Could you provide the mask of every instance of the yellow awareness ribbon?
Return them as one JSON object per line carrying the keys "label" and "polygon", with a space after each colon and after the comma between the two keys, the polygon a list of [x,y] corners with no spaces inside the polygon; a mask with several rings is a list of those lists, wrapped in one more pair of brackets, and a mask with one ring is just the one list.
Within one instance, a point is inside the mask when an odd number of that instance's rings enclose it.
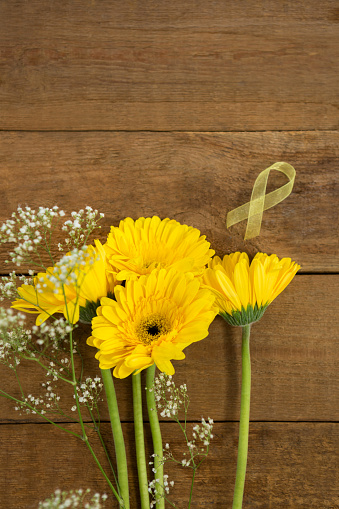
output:
{"label": "yellow awareness ribbon", "polygon": [[[262,221],[263,211],[275,206],[289,196],[293,188],[296,174],[294,167],[287,163],[283,162],[276,162],[259,174],[254,184],[250,201],[247,203],[231,211],[227,214],[226,224],[228,228],[241,221],[248,219],[244,240],[253,238],[259,235]],[[289,182],[272,192],[265,194],[269,175],[271,170],[276,170],[285,174]]]}

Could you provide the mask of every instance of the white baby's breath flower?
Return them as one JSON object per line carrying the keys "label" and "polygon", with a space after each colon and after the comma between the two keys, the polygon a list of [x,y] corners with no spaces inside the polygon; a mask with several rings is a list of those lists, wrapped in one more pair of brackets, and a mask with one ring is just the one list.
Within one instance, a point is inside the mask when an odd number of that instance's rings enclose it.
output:
{"label": "white baby's breath flower", "polygon": [[17,288],[17,284],[19,283],[27,285],[32,284],[32,278],[24,275],[18,275],[13,271],[7,276],[2,276],[0,283],[0,301],[6,299],[13,300],[18,297]]}
{"label": "white baby's breath flower", "polygon": [[68,491],[62,491],[59,489],[57,489],[52,496],[44,501],[40,502],[38,508],[41,509],[59,509],[74,508],[81,507],[85,509],[103,509],[102,501],[103,503],[107,498],[106,494],[101,495],[98,493],[93,494],[95,495],[90,496],[90,489],[84,490],[81,489]]}
{"label": "white baby's breath flower", "polygon": [[177,420],[179,411],[183,404],[185,410],[187,410],[189,403],[189,397],[188,397],[186,384],[182,384],[179,388],[177,388],[172,376],[168,376],[166,373],[161,373],[155,378],[153,387],[147,388],[150,392],[154,391],[154,395],[157,409],[160,411],[160,417],[166,417]]}
{"label": "white baby's breath flower", "polygon": [[103,386],[101,379],[98,376],[93,379],[91,377],[87,377],[83,382],[76,386],[78,398],[79,403],[87,405],[91,410],[94,408],[100,396]]}
{"label": "white baby's breath flower", "polygon": [[[64,210],[59,210],[57,205],[51,208],[45,207],[41,207],[36,211],[27,206],[23,208],[19,206],[10,219],[4,222],[0,227],[0,243],[11,243],[15,244],[13,250],[9,252],[10,259],[5,262],[11,262],[20,267],[24,263],[33,263],[41,267],[42,262],[39,253],[40,244],[44,250],[47,248],[50,257],[52,257],[53,246],[51,240],[51,233],[65,215]],[[65,220],[61,229],[67,234],[64,243],[60,242],[57,245],[59,251],[72,248],[80,248],[85,245],[88,238],[94,229],[98,227],[98,223],[104,215],[88,206],[85,210],[82,209],[78,212],[71,212],[72,220]]]}

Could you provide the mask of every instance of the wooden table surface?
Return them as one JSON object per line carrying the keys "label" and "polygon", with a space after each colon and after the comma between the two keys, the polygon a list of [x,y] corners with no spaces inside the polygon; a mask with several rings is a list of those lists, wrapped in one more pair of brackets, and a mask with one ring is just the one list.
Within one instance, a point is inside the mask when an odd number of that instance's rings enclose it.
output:
{"label": "wooden table surface", "polygon": [[[338,443],[338,347],[339,261],[338,252],[339,144],[338,127],[339,5],[337,1],[193,0],[52,0],[1,0],[0,5],[0,157],[1,195],[0,221],[6,220],[19,204],[33,207],[58,205],[69,212],[90,205],[105,213],[100,239],[124,217],[160,215],[200,228],[219,255],[242,249],[252,255],[258,251],[291,257],[303,266],[292,283],[251,330],[252,390],[249,457],[243,509],[339,508],[337,463]],[[212,324],[208,338],[187,348],[187,359],[175,363],[177,381],[187,383],[191,399],[190,420],[197,423],[203,415],[216,421],[210,455],[196,478],[192,509],[231,507],[235,476],[240,396],[241,330],[230,327],[219,316]],[[0,399],[0,507],[6,509],[33,508],[56,489],[89,488],[103,493],[106,485],[84,445],[31,415],[19,415],[7,399]],[[226,230],[225,213],[249,200],[257,173],[277,161],[286,161],[297,169],[294,191],[286,201],[264,213],[260,237],[244,242],[245,222]],[[133,509],[139,509],[133,437],[130,378],[116,383],[124,430],[127,439]],[[186,509],[190,479],[188,470],[169,467],[170,477],[175,480],[173,499],[180,509]],[[175,423],[163,422],[163,438],[179,452],[183,445]],[[41,374],[29,365],[21,366],[28,390],[39,394]],[[79,330],[89,374],[98,374],[98,366],[91,349],[84,344],[89,331],[82,325]],[[1,387],[16,394],[18,390],[6,367],[0,366]],[[107,412],[102,404],[103,433],[109,449],[113,448]],[[9,273],[4,246],[0,249],[1,274]],[[268,187],[275,189],[286,181],[273,174]],[[149,429],[146,424],[147,446],[151,454]],[[118,507],[112,498],[107,507]]]}

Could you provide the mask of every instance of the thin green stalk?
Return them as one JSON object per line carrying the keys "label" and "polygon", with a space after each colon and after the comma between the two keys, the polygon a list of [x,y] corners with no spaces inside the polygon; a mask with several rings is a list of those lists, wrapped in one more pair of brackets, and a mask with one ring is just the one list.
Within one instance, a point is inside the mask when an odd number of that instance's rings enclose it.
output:
{"label": "thin green stalk", "polygon": [[178,507],[169,500],[165,497],[165,501],[169,504],[171,504],[169,505],[175,509],[178,509],[176,508]]}
{"label": "thin green stalk", "polygon": [[[95,461],[97,464],[101,472],[108,484],[110,488],[119,502],[120,504],[120,501],[123,502],[120,496],[113,486],[111,482],[105,472],[93,450],[90,444],[87,436],[86,435],[84,440]],[[123,507],[126,508],[126,506],[124,503]]]}
{"label": "thin green stalk", "polygon": [[191,505],[193,491],[193,487],[196,473],[196,468],[193,469],[193,474],[191,483],[191,487],[189,500],[188,509],[190,509]]}
{"label": "thin green stalk", "polygon": [[33,412],[37,415],[38,415],[51,424],[52,424],[63,431],[64,431],[76,437],[81,439],[82,437],[78,434],[67,429],[62,427],[62,426],[52,421],[47,417],[43,414],[42,414],[36,409],[33,406],[26,402],[18,399],[12,396],[0,389],[0,393],[2,396],[12,400],[13,401],[19,404],[23,404]]}
{"label": "thin green stalk", "polygon": [[44,233],[44,238],[46,247],[42,246],[45,251],[46,251],[49,256],[50,260],[51,258],[52,265],[54,265],[54,260],[52,256],[50,248],[51,236],[51,230],[49,230],[49,244],[47,241],[47,230],[45,230]]}
{"label": "thin green stalk", "polygon": [[118,482],[112,462],[105,443],[102,436],[100,431],[99,424],[96,420],[91,409],[89,405],[87,403],[87,407],[93,423],[94,427],[95,430],[98,435],[103,448],[110,466],[112,472],[119,492],[119,487]]}
{"label": "thin green stalk", "polygon": [[[72,377],[73,388],[75,401],[79,418],[79,421],[83,435],[83,440],[86,441],[87,437],[82,417],[80,406],[77,390],[76,384],[77,382],[76,377],[74,360],[73,345],[73,330],[71,330],[69,334],[70,346],[71,367]],[[69,322],[70,322],[68,314],[68,308],[67,310],[67,318]],[[64,291],[64,286],[63,288],[63,293]],[[66,301],[66,296],[65,298],[65,303]]]}
{"label": "thin green stalk", "polygon": [[149,498],[148,485],[146,461],[144,438],[142,404],[141,377],[140,373],[132,375],[133,396],[134,425],[136,449],[137,465],[139,481],[139,489],[140,493],[141,509],[149,509],[150,505]]}
{"label": "thin green stalk", "polygon": [[[48,372],[50,372],[50,370],[51,368],[40,362],[40,360],[34,357],[32,357],[21,354],[21,357],[26,360],[32,361],[38,363],[41,368]],[[74,386],[74,381],[72,381],[63,377],[58,373],[58,378],[63,381]]]}
{"label": "thin green stalk", "polygon": [[101,369],[102,378],[105,390],[109,412],[115,448],[120,493],[125,505],[125,509],[130,509],[129,500],[128,474],[127,467],[127,463],[124,439],[120,419],[117,401],[113,381],[112,374],[110,369]]}
{"label": "thin green stalk", "polygon": [[248,444],[249,425],[250,405],[251,377],[250,350],[249,346],[250,334],[250,324],[242,327],[242,377],[241,400],[239,431],[238,457],[237,464],[236,478],[233,503],[232,509],[241,509],[243,497],[246,471],[247,462]]}
{"label": "thin green stalk", "polygon": [[14,364],[13,368],[12,368],[15,374],[16,379],[18,383],[23,400],[25,397],[24,393],[19,377],[17,373],[17,370],[15,364]]}
{"label": "thin green stalk", "polygon": [[155,454],[154,461],[154,466],[156,473],[156,478],[160,480],[156,485],[156,509],[165,509],[163,470],[163,449],[161,433],[156,407],[154,393],[153,389],[151,393],[148,389],[153,387],[156,367],[156,365],[154,364],[147,369],[146,378],[146,382],[147,392],[146,390],[147,405],[149,418],[152,436],[154,453]]}

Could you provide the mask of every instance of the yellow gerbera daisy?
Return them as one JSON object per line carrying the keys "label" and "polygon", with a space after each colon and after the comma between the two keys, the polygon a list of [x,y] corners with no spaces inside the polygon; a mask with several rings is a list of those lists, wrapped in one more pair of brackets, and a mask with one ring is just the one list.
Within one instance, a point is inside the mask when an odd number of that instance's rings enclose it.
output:
{"label": "yellow gerbera daisy", "polygon": [[106,251],[112,266],[116,268],[118,272],[117,277],[120,281],[138,278],[141,275],[147,274],[156,268],[174,268],[179,272],[192,272],[196,275],[200,274],[215,252],[209,248],[211,244],[206,241],[206,236],[200,236],[200,230],[167,218],[163,220],[156,216],[146,218],[142,217],[135,221],[131,218],[127,218],[120,222],[119,227],[112,227],[105,246]]}
{"label": "yellow gerbera daisy", "polygon": [[99,304],[101,297],[113,294],[114,288],[117,283],[113,275],[107,272],[107,260],[105,251],[100,241],[95,241],[95,247],[89,246],[82,251],[69,253],[53,267],[48,268],[46,273],[40,273],[34,278],[33,285],[23,285],[17,290],[21,298],[14,301],[11,307],[21,311],[37,314],[36,325],[41,325],[47,318],[55,313],[63,313],[66,319],[75,324],[80,318],[88,323],[96,313],[96,308]]}
{"label": "yellow gerbera daisy", "polygon": [[137,369],[139,372],[155,363],[160,370],[170,375],[175,372],[170,359],[181,359],[186,358],[182,350],[190,344],[203,339],[208,335],[208,328],[218,311],[214,304],[215,297],[208,289],[201,289],[199,280],[191,274],[178,273],[173,269],[156,269],[150,275],[142,276],[137,280],[127,281],[125,286],[115,286],[116,301],[109,298],[101,298],[101,306],[97,310],[98,316],[92,320],[92,337],[88,338],[87,343],[98,348],[96,356],[100,363],[100,368],[105,369],[115,367],[113,374],[119,378],[125,378]]}
{"label": "yellow gerbera daisy", "polygon": [[259,320],[267,307],[286,287],[290,283],[300,266],[288,258],[279,259],[275,254],[269,256],[264,253],[257,253],[250,265],[247,253],[238,252],[224,256],[223,261],[216,255],[209,264],[209,268],[204,271],[203,283],[211,289],[215,295],[220,314],[232,325],[243,326]]}

